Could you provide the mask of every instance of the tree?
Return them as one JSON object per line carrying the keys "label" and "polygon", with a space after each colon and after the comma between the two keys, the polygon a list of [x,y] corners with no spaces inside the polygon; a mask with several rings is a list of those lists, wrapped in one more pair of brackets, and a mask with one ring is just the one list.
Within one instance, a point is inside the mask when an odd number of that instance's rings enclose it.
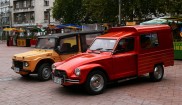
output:
{"label": "tree", "polygon": [[[53,9],[53,17],[58,20],[62,19],[64,23],[106,23],[112,22],[116,23],[118,20],[118,0],[66,0],[55,0],[55,1]],[[138,19],[140,20],[150,18],[154,15],[154,16],[159,17],[167,14],[167,13],[172,15],[173,16],[179,16],[182,12],[182,1],[180,0],[121,0],[122,4],[121,5],[121,16],[122,20],[127,21],[133,21],[134,19]]]}
{"label": "tree", "polygon": [[79,23],[79,19],[80,21],[82,17],[82,0],[55,0],[54,4],[53,5],[53,17],[58,20],[62,20],[62,22],[67,23]]}

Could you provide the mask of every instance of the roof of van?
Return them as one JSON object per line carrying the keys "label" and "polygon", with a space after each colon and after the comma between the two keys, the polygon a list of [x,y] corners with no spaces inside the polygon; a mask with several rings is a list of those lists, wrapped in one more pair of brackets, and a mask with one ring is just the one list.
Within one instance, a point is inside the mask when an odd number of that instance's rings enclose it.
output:
{"label": "roof of van", "polygon": [[64,33],[60,33],[48,35],[37,37],[40,38],[57,38],[62,37],[69,36],[77,34],[92,34],[99,33],[103,33],[103,31],[97,30],[92,30],[90,31],[84,31],[76,32]]}
{"label": "roof of van", "polygon": [[166,25],[137,25],[135,26],[129,26],[115,27],[108,30],[108,33],[100,36],[98,37],[101,38],[101,37],[108,38],[106,37],[111,38],[111,37],[113,38],[117,38],[123,36],[128,36],[134,33],[147,32],[154,31],[154,32],[158,30],[162,30],[169,29],[170,31],[170,26]]}

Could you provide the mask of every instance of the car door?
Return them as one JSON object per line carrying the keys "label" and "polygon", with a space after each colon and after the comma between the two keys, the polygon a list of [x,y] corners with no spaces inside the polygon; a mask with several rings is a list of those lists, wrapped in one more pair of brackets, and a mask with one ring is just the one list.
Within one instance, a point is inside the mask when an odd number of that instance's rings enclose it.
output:
{"label": "car door", "polygon": [[127,38],[123,38],[119,41],[117,46],[115,50],[115,52],[112,56],[113,70],[115,79],[125,77],[132,76],[136,75],[137,71],[137,58],[135,49],[136,49],[135,45],[136,39],[135,37],[129,37]]}

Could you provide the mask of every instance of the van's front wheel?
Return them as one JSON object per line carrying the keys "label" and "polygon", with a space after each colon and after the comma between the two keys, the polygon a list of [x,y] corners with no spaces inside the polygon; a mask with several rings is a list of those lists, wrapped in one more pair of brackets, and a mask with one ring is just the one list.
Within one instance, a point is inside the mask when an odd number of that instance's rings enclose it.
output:
{"label": "van's front wheel", "polygon": [[156,65],[154,68],[153,72],[149,73],[150,79],[155,82],[161,81],[163,77],[164,73],[164,69],[162,65]]}
{"label": "van's front wheel", "polygon": [[46,63],[42,64],[38,69],[38,76],[39,80],[44,81],[49,80],[51,77],[51,72],[52,70],[50,64]]}
{"label": "van's front wheel", "polygon": [[106,83],[106,77],[104,73],[100,71],[91,71],[93,72],[89,73],[85,84],[85,88],[88,93],[93,95],[100,94],[104,91]]}

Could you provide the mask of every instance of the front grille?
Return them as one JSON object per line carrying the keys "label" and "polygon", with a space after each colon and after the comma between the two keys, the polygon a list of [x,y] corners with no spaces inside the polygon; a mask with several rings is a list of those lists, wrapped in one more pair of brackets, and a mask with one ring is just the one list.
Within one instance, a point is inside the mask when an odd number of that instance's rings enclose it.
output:
{"label": "front grille", "polygon": [[23,69],[23,62],[19,61],[13,61],[14,66],[19,68],[22,69]]}
{"label": "front grille", "polygon": [[66,77],[67,76],[65,71],[59,70],[55,70],[54,72],[54,76],[61,77]]}

